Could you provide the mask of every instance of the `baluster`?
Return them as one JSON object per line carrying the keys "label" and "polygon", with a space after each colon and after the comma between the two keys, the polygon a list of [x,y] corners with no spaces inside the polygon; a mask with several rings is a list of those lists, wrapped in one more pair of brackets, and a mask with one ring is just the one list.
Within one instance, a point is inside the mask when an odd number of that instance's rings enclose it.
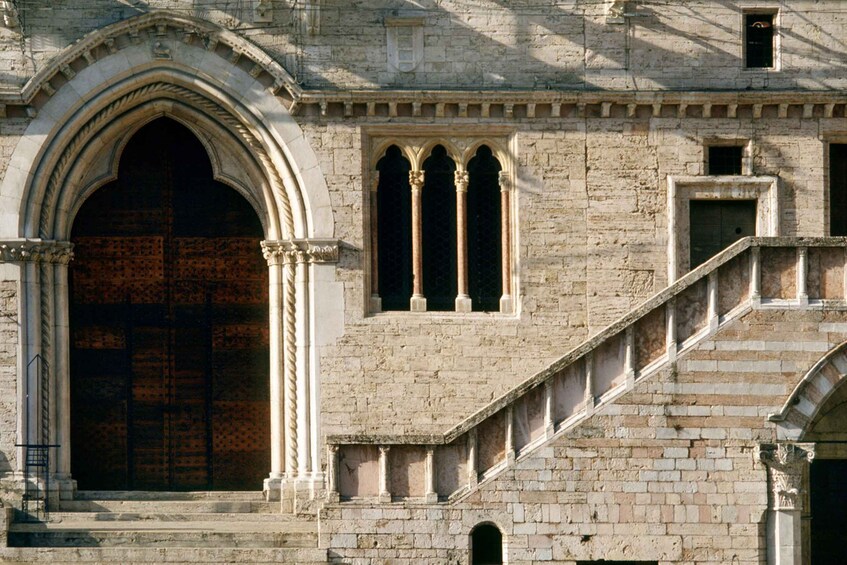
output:
{"label": "baluster", "polygon": [[797,264],[796,268],[797,288],[797,297],[798,303],[802,306],[808,305],[809,298],[808,295],[807,283],[808,279],[808,247],[799,247],[797,250]]}
{"label": "baluster", "polygon": [[468,484],[470,490],[476,487],[478,483],[478,463],[477,459],[478,449],[478,444],[477,429],[473,428],[468,433],[467,455],[468,459],[467,465],[468,479]]}
{"label": "baluster", "polygon": [[427,446],[426,451],[426,461],[425,478],[426,482],[425,503],[438,503],[438,496],[436,487],[437,481],[437,472],[435,464],[435,450],[434,446]]}
{"label": "baluster", "polygon": [[634,331],[634,327],[631,325],[625,329],[625,351],[624,368],[626,383],[626,388],[630,389],[634,386],[636,377],[635,370]]}
{"label": "baluster", "polygon": [[391,493],[389,487],[389,483],[390,479],[389,474],[389,463],[388,458],[390,450],[390,446],[379,446],[379,502],[384,503],[391,502]]}
{"label": "baluster", "polygon": [[585,399],[586,415],[590,415],[594,410],[596,402],[594,394],[593,371],[593,365],[594,351],[589,351],[584,358],[584,365],[586,378]]}
{"label": "baluster", "polygon": [[672,297],[666,304],[666,349],[668,362],[672,363],[676,361],[678,348],[676,318],[676,297]]}
{"label": "baluster", "polygon": [[718,305],[718,270],[716,269],[708,274],[707,284],[708,292],[708,324],[709,332],[713,332],[717,330],[719,324]]}
{"label": "baluster", "polygon": [[513,405],[510,404],[505,411],[505,446],[506,458],[509,463],[513,463],[516,459],[516,455],[514,443],[514,412]]}
{"label": "baluster", "polygon": [[761,304],[761,260],[760,249],[757,245],[751,248],[750,283],[750,296],[754,308]]}
{"label": "baluster", "polygon": [[327,502],[338,502],[340,499],[340,495],[337,482],[338,478],[338,459],[339,445],[327,445],[327,491],[326,496]]}
{"label": "baluster", "polygon": [[545,404],[544,409],[545,437],[548,439],[554,435],[555,429],[554,409],[555,397],[554,385],[553,378],[548,378],[544,383],[544,400]]}

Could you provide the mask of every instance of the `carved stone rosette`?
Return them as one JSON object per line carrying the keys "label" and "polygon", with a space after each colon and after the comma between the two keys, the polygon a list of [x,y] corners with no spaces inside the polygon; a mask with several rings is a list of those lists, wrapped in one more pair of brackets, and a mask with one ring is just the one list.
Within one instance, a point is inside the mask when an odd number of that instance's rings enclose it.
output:
{"label": "carved stone rosette", "polygon": [[14,240],[0,242],[0,263],[7,262],[29,262],[62,264],[67,265],[73,258],[73,246],[72,242],[43,240]]}
{"label": "carved stone rosette", "polygon": [[815,454],[813,443],[780,443],[778,444],[764,444],[760,446],[759,458],[767,466],[770,489],[769,506],[771,510],[802,510],[802,490],[803,470],[813,461]]}
{"label": "carved stone rosette", "polygon": [[278,264],[303,262],[308,263],[333,263],[339,261],[339,245],[337,241],[317,240],[292,240],[290,241],[265,241],[261,243],[263,254],[269,265]]}

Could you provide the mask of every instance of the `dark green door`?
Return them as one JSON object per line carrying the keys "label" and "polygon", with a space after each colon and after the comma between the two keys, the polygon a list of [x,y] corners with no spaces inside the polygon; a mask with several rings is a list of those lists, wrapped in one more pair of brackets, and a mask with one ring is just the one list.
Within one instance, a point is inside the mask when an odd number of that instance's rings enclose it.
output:
{"label": "dark green door", "polygon": [[755,235],[756,219],[756,200],[691,200],[690,205],[690,268],[693,269],[741,238]]}

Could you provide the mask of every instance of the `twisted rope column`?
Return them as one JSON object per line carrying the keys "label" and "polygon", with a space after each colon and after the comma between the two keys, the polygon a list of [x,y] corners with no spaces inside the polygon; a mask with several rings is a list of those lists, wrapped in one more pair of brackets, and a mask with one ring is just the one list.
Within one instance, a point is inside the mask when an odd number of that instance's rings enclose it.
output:
{"label": "twisted rope column", "polygon": [[284,254],[284,341],[285,393],[287,430],[286,443],[287,452],[286,461],[286,473],[289,478],[296,475],[298,467],[298,441],[297,426],[298,422],[297,389],[296,336],[296,289],[295,285],[296,273],[297,251],[289,251]]}

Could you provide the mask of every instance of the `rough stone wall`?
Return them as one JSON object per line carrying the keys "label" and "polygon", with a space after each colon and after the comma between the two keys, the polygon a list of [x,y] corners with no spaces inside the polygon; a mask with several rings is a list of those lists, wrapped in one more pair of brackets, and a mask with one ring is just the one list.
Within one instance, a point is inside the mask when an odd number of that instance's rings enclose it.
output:
{"label": "rough stone wall", "polygon": [[691,351],[674,366],[667,367],[562,436],[537,449],[463,499],[453,504],[431,505],[396,504],[378,507],[350,502],[326,507],[322,515],[322,544],[341,561],[354,564],[392,558],[394,563],[467,563],[469,531],[480,522],[492,521],[503,530],[509,564],[548,563],[572,565],[579,560],[635,560],[697,564],[762,563],[765,557],[765,525],[768,489],[765,468],[757,459],[759,443],[775,441],[775,426],[766,421],[767,415],[780,409],[802,373],[847,337],[847,319],[842,311],[758,311],[743,316]]}
{"label": "rough stone wall", "polygon": [[[338,89],[383,86],[442,88],[553,88],[650,90],[675,89],[844,88],[843,62],[835,55],[843,49],[838,39],[847,33],[843,4],[839,0],[756,3],[730,3],[702,0],[678,4],[649,0],[633,4],[638,15],[619,25],[606,23],[606,3],[594,0],[497,2],[461,0],[322,2],[319,31],[311,35],[302,24],[304,4],[276,3],[272,23],[253,23],[252,1],[180,0],[148,0],[140,3],[115,0],[39,0],[19,3],[24,33],[31,38],[24,42],[13,32],[0,35],[0,58],[9,72],[0,75],[0,80],[18,84],[63,47],[95,29],[152,9],[164,9],[208,19],[250,37],[273,55],[307,86]],[[778,72],[748,71],[742,68],[742,9],[762,6],[780,9],[781,68]],[[423,18],[424,58],[413,71],[400,73],[387,68],[385,18],[400,17]]]}
{"label": "rough stone wall", "polygon": [[17,408],[17,376],[18,314],[17,283],[13,281],[0,281],[0,477],[16,468],[14,460],[16,450],[14,446],[16,442]]}

